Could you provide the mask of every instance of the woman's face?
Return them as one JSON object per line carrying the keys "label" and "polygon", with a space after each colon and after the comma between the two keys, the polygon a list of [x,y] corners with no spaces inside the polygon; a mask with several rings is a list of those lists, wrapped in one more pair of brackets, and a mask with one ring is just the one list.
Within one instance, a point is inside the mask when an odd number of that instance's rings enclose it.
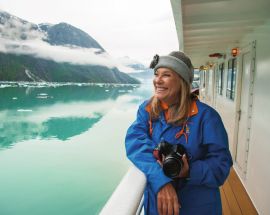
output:
{"label": "woman's face", "polygon": [[179,100],[180,94],[180,85],[181,83],[179,75],[175,72],[170,69],[166,68],[158,68],[155,73],[155,77],[153,81],[155,93],[155,96],[160,100],[164,102],[169,105],[171,105],[175,103]]}

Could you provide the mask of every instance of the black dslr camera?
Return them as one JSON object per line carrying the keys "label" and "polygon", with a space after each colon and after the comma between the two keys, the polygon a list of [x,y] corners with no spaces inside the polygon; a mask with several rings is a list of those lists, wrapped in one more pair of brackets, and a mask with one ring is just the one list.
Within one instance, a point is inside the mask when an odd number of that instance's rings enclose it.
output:
{"label": "black dslr camera", "polygon": [[153,153],[154,157],[162,163],[162,167],[165,174],[167,176],[171,178],[175,178],[178,177],[183,166],[182,156],[186,153],[186,152],[185,148],[181,145],[177,144],[171,144],[165,141],[161,142],[160,142],[154,150]]}

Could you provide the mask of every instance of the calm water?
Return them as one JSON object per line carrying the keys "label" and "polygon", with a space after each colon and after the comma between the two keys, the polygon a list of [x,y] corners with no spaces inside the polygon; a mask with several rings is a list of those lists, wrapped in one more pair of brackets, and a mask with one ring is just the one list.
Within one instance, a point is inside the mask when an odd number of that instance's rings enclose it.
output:
{"label": "calm water", "polygon": [[143,100],[151,95],[151,85],[144,84],[139,87],[129,86],[109,86],[105,85],[89,86],[25,87],[6,87],[1,86],[0,91],[0,215],[89,215],[98,214],[126,172],[130,164],[125,158],[124,140],[126,129],[135,118],[137,107]]}

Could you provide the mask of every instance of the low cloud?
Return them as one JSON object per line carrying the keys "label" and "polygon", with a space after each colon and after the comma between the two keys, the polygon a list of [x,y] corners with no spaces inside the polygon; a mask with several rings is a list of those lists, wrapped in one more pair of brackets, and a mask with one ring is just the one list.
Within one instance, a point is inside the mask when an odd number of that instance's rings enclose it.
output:
{"label": "low cloud", "polygon": [[129,72],[133,71],[133,69],[123,64],[119,61],[111,57],[108,53],[104,52],[101,54],[96,54],[101,50],[93,48],[68,47],[64,46],[55,46],[51,45],[46,42],[39,39],[27,40],[12,40],[0,38],[0,52],[6,53],[19,54],[23,54],[30,55],[34,57],[46,59],[61,63],[66,62],[74,64],[85,65],[95,65],[104,66],[110,68],[117,67],[121,71],[125,72]]}
{"label": "low cloud", "polygon": [[20,19],[11,19],[3,24],[0,23],[0,52],[4,53],[21,54],[31,55],[31,56],[55,61],[60,63],[65,62],[82,65],[95,65],[104,66],[110,68],[116,67],[121,71],[126,72],[130,72],[134,69],[128,67],[112,57],[107,53],[95,48],[83,48],[75,46],[61,46],[51,45],[43,40],[48,36],[43,31],[38,30],[38,26],[27,22],[23,23]]}
{"label": "low cloud", "polygon": [[116,62],[106,53],[102,54],[95,54],[100,50],[89,48],[70,47],[62,46],[55,46],[51,45],[44,41],[38,39],[30,40],[13,41],[0,38],[0,51],[5,53],[22,54],[31,55],[35,57],[42,58],[59,62],[67,62],[75,64],[85,64],[98,65],[105,66],[111,68],[116,66]]}

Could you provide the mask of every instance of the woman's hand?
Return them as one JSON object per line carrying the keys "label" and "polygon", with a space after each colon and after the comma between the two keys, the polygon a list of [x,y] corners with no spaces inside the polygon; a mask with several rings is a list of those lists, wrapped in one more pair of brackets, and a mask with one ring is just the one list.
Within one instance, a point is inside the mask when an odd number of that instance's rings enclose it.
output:
{"label": "woman's hand", "polygon": [[185,154],[182,156],[183,166],[179,174],[179,178],[184,178],[189,176],[189,166],[186,154]]}
{"label": "woman's hand", "polygon": [[174,188],[170,182],[162,187],[158,193],[157,197],[158,211],[159,215],[178,215],[180,206],[178,202],[178,199],[177,194]]}

